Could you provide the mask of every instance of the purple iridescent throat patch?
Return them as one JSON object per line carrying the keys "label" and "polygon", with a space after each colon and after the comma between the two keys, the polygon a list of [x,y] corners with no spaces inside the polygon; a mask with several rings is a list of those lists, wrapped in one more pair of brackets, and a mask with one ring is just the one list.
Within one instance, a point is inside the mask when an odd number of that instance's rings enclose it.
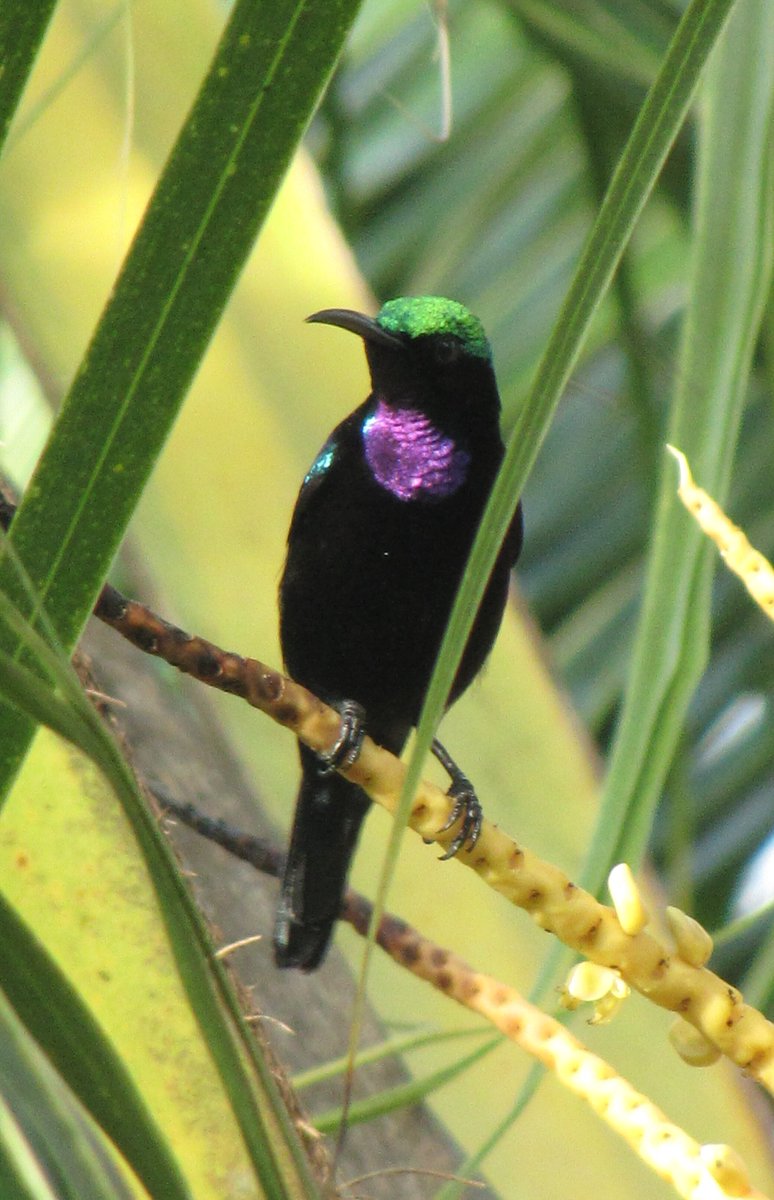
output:
{"label": "purple iridescent throat patch", "polygon": [[363,437],[366,461],[376,481],[400,500],[441,499],[454,494],[465,481],[471,456],[456,447],[455,442],[440,431],[426,415],[414,409],[391,407],[380,400],[374,413],[363,424]]}

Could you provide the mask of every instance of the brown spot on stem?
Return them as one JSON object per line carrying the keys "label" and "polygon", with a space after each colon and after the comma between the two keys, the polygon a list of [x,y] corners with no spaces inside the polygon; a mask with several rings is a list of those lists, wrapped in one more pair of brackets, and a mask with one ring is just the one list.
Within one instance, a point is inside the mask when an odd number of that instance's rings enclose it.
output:
{"label": "brown spot on stem", "polygon": [[129,630],[131,640],[142,650],[147,653],[154,654],[158,647],[158,638],[152,630],[134,627]]}
{"label": "brown spot on stem", "polygon": [[204,651],[198,657],[196,661],[196,669],[199,675],[205,678],[211,678],[217,676],[221,671],[221,664],[217,657],[210,652]]}
{"label": "brown spot on stem", "polygon": [[410,930],[406,922],[399,918],[391,914],[385,914],[382,918],[380,927],[385,937],[393,941],[406,937],[407,933],[410,933],[415,941],[415,935],[413,930]]}
{"label": "brown spot on stem", "polygon": [[397,949],[401,958],[408,966],[412,966],[416,964],[420,957],[419,950],[416,942],[407,942],[400,945]]}
{"label": "brown spot on stem", "polygon": [[298,707],[291,702],[286,701],[281,703],[277,703],[273,706],[272,711],[273,715],[278,722],[284,725],[292,725],[297,723],[298,719]]}
{"label": "brown spot on stem", "polygon": [[95,610],[100,617],[110,622],[123,620],[127,612],[128,602],[125,597],[110,585],[106,585],[103,589],[98,600]]}

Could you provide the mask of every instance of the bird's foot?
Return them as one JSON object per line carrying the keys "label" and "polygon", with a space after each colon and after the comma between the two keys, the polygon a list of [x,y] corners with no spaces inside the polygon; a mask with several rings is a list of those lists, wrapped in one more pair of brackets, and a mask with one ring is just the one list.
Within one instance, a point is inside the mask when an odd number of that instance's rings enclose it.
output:
{"label": "bird's foot", "polygon": [[434,738],[431,749],[434,755],[452,780],[447,794],[454,802],[451,814],[446,822],[438,832],[443,833],[450,829],[461,819],[460,830],[441,857],[442,862],[454,857],[461,849],[473,850],[481,832],[483,817],[483,810],[471,783],[438,740]]}
{"label": "bird's foot", "polygon": [[347,768],[353,765],[359,755],[365,735],[365,711],[356,701],[345,700],[334,706],[341,716],[340,734],[330,751],[317,753],[320,761],[319,774],[325,776],[332,774],[341,768]]}

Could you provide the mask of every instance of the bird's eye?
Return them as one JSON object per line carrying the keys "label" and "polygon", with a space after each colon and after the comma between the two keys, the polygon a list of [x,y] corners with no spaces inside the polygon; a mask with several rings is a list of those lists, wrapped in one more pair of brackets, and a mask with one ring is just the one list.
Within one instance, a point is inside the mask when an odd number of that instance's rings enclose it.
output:
{"label": "bird's eye", "polygon": [[433,352],[435,360],[439,365],[449,365],[455,363],[459,358],[461,354],[461,347],[459,341],[455,338],[449,337],[445,337],[440,339],[435,343]]}

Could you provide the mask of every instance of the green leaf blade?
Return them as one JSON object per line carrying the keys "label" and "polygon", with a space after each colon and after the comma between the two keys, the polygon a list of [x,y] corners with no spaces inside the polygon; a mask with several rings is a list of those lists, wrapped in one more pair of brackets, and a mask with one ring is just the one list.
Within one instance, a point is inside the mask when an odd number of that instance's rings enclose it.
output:
{"label": "green leaf blade", "polygon": [[29,0],[25,5],[5,5],[0,13],[0,102],[0,150],[3,145],[12,119],[54,9],[56,0]]}

